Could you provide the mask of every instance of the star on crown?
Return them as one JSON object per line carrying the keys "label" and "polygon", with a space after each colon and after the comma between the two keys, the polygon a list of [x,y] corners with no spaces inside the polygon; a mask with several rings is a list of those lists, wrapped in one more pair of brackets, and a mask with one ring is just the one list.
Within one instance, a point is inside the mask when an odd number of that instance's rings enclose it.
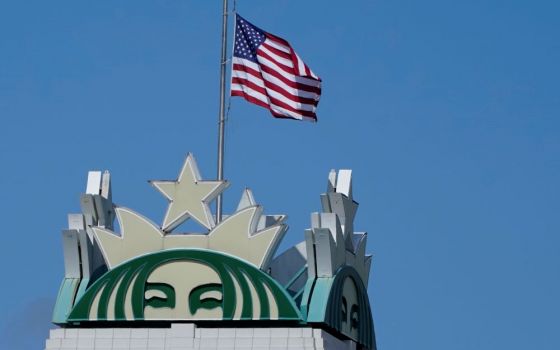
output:
{"label": "star on crown", "polygon": [[200,224],[208,229],[214,228],[215,222],[208,204],[226,189],[230,184],[226,181],[203,181],[200,174],[196,163],[192,154],[189,152],[177,180],[173,181],[154,180],[149,182],[170,201],[162,226],[163,232],[170,232],[189,218],[192,218]]}

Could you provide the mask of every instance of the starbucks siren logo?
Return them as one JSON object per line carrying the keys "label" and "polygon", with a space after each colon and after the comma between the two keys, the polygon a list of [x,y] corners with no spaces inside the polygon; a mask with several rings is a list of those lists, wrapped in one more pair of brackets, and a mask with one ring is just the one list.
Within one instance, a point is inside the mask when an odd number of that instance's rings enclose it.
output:
{"label": "starbucks siren logo", "polygon": [[[367,290],[371,256],[365,254],[367,237],[366,232],[354,232],[353,224],[358,205],[353,199],[351,170],[330,171],[326,193],[320,195],[322,211],[311,215],[311,228],[305,231],[305,239],[278,256],[274,255],[287,229],[284,215],[263,215],[263,208],[256,203],[250,190],[245,189],[235,212],[217,223],[210,209],[211,202],[229,186],[228,182],[202,180],[193,156],[188,154],[176,181],[158,180],[149,182],[169,201],[161,226],[130,209],[112,204],[109,173],[90,172],[86,192],[81,199],[82,214],[69,215],[69,229],[63,232],[65,274],[56,303],[53,321],[61,325],[74,325],[86,322],[189,321],[279,321],[322,326],[337,332],[340,337],[354,340],[366,348],[376,349],[371,310]],[[191,218],[203,228],[201,233],[176,233],[181,224]],[[115,216],[120,230],[112,228]]]}

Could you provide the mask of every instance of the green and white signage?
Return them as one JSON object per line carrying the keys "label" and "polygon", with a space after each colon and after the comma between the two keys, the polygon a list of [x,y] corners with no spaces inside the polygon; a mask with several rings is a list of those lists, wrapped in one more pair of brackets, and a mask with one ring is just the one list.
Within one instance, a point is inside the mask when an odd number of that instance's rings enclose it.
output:
{"label": "green and white signage", "polygon": [[[125,323],[190,321],[211,322],[238,321],[266,326],[278,322],[325,327],[370,349],[376,348],[371,310],[367,293],[367,287],[371,258],[365,254],[367,234],[353,232],[353,221],[358,205],[352,198],[351,172],[347,170],[331,171],[326,192],[321,197],[322,212],[311,214],[311,228],[305,231],[305,240],[279,255],[274,255],[287,228],[284,215],[263,215],[263,208],[256,203],[250,190],[245,190],[236,211],[217,223],[209,207],[213,200],[228,187],[228,182],[202,180],[193,157],[189,153],[176,181],[150,181],[153,186],[170,202],[162,223],[158,225],[132,210],[112,203],[109,172],[89,172],[86,193],[81,196],[82,214],[69,214],[69,229],[63,231],[65,274],[55,307],[54,322],[65,327],[97,323],[120,325]],[[200,233],[178,233],[181,224],[190,219],[196,221],[202,228]],[[113,226],[115,216],[118,222],[118,230]]]}

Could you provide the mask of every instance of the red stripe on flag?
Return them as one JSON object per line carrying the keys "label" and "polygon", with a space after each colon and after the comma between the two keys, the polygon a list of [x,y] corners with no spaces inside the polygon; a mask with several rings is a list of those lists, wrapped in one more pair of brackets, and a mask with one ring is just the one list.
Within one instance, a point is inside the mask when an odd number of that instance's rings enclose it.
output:
{"label": "red stripe on flag", "polygon": [[266,103],[247,94],[242,91],[234,90],[231,91],[231,96],[239,96],[243,97],[250,102],[258,105],[265,108],[270,109],[270,106]]}
{"label": "red stripe on flag", "polygon": [[[321,94],[321,88],[319,88],[300,83],[295,82],[286,78],[286,77],[272,69],[266,66],[260,66],[262,71],[267,73],[282,81],[285,84],[292,88],[309,92],[315,93],[319,95]],[[241,64],[233,63],[233,70],[242,71],[257,77],[262,77],[261,73],[249,67]]]}
{"label": "red stripe on flag", "polygon": [[286,66],[275,59],[262,50],[258,49],[257,52],[257,56],[259,57],[263,57],[268,60],[272,62],[288,74],[297,75],[297,71],[294,68]]}
{"label": "red stripe on flag", "polygon": [[291,48],[291,45],[285,40],[279,37],[274,35],[267,32],[267,33],[264,35],[271,40],[276,41],[277,43],[286,47],[289,49]]}
{"label": "red stripe on flag", "polygon": [[321,93],[321,88],[301,83],[298,83],[291,80],[269,67],[261,65],[261,70],[273,76],[282,81],[287,85],[289,86],[297,89],[316,93],[320,95]]}
{"label": "red stripe on flag", "polygon": [[236,83],[241,85],[245,85],[252,89],[270,97],[267,89],[272,90],[280,94],[286,98],[296,103],[298,103],[315,106],[317,105],[318,101],[293,95],[267,80],[262,80],[266,88],[260,86],[249,80],[238,77],[232,77],[232,83]]}
{"label": "red stripe on flag", "polygon": [[262,45],[275,54],[279,56],[288,60],[292,60],[290,59],[292,58],[290,54],[280,50],[276,48],[269,44],[265,41]]}
{"label": "red stripe on flag", "polygon": [[[270,110],[271,114],[273,114],[274,117],[284,119],[291,119],[298,120],[300,119],[294,117],[279,113],[271,109],[269,105],[260,100],[255,98],[244,92],[243,91],[233,90],[230,95],[235,96],[242,97],[247,101],[265,108]],[[312,119],[316,120],[316,116],[315,118],[311,117]]]}

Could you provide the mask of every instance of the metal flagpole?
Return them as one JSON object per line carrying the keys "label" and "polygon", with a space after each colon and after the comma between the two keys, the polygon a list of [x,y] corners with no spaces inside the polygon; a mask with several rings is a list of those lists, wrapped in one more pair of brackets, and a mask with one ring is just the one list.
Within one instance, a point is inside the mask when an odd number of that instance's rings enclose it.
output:
{"label": "metal flagpole", "polygon": [[[223,180],[224,147],[225,121],[225,108],[226,76],[226,64],[227,59],[226,55],[227,47],[228,1],[228,0],[223,0],[223,9],[222,32],[221,64],[220,89],[219,125],[218,150],[218,159],[217,174],[218,180]],[[217,197],[216,208],[216,222],[219,223],[222,218],[222,193]]]}

